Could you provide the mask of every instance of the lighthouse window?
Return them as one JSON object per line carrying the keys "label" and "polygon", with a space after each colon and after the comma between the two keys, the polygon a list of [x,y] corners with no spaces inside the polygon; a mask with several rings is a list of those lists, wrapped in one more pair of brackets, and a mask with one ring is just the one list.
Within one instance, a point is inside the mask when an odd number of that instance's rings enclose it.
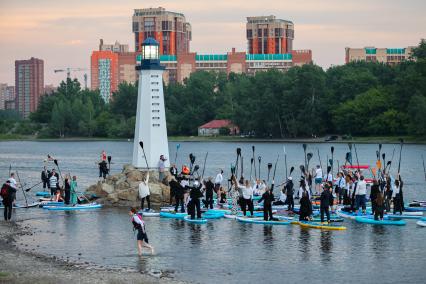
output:
{"label": "lighthouse window", "polygon": [[159,106],[161,104],[157,103],[152,103],[152,106]]}
{"label": "lighthouse window", "polygon": [[159,113],[161,111],[159,110],[152,110],[152,113]]}
{"label": "lighthouse window", "polygon": [[154,92],[158,92],[160,90],[158,89],[153,89],[150,91]]}
{"label": "lighthouse window", "polygon": [[159,99],[159,96],[152,96],[152,99]]}
{"label": "lighthouse window", "polygon": [[158,85],[160,83],[158,82],[151,82],[152,85]]}
{"label": "lighthouse window", "polygon": [[161,125],[159,124],[152,124],[153,127],[159,127]]}
{"label": "lighthouse window", "polygon": [[152,119],[157,120],[161,119],[159,118],[161,117],[152,117]]}
{"label": "lighthouse window", "polygon": [[151,78],[158,78],[158,75],[151,75]]}

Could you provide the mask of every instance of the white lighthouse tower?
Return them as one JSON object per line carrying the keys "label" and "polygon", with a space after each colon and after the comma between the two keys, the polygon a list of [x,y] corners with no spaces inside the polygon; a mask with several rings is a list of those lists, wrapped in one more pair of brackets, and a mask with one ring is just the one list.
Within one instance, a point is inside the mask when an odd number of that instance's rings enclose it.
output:
{"label": "white lighthouse tower", "polygon": [[[169,154],[165,112],[163,88],[162,76],[164,67],[160,65],[159,52],[159,43],[152,38],[147,38],[142,44],[142,59],[141,64],[136,66],[136,70],[138,70],[139,76],[138,94],[136,120],[132,165],[138,168],[147,168],[143,151],[144,150],[146,156],[146,160],[150,169],[157,168],[160,155],[163,155],[168,158]],[[143,150],[139,143],[143,141]],[[169,167],[168,159],[165,164]]]}

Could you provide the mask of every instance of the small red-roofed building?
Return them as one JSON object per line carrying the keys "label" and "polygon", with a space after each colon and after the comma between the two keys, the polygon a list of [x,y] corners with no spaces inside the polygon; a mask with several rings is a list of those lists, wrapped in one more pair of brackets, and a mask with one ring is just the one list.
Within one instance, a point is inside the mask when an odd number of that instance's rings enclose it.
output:
{"label": "small red-roofed building", "polygon": [[[203,125],[198,127],[198,136],[208,136],[227,135],[238,135],[240,131],[238,126],[235,126],[230,120],[226,120],[224,119],[222,120],[213,120]],[[226,135],[223,131],[226,129],[229,129],[229,131]]]}

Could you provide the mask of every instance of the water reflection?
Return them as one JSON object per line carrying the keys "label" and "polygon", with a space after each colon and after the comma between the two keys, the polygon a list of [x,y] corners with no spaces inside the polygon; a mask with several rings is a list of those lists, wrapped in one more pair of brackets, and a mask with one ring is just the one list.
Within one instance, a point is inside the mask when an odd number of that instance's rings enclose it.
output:
{"label": "water reflection", "polygon": [[330,231],[321,231],[320,238],[320,247],[322,255],[322,261],[326,261],[327,262],[331,260],[332,254],[331,254],[333,247],[332,232]]}
{"label": "water reflection", "polygon": [[302,258],[308,260],[309,260],[310,256],[311,240],[310,241],[311,236],[310,229],[302,228],[301,226],[300,230],[299,241],[299,251],[302,252]]}

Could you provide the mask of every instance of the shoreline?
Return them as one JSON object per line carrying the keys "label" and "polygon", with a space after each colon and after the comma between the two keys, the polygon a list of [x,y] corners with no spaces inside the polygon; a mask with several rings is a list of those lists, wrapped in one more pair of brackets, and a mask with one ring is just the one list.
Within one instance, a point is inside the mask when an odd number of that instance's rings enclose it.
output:
{"label": "shoreline", "polygon": [[185,283],[168,277],[167,272],[160,276],[149,275],[149,272],[140,272],[130,271],[123,269],[109,269],[92,265],[86,262],[82,263],[77,263],[52,256],[45,255],[35,252],[28,252],[19,248],[16,240],[16,236],[29,235],[35,235],[26,227],[21,227],[20,221],[14,222],[7,222],[0,220],[0,256],[0,283],[29,283],[33,284],[40,283],[86,283],[90,284],[103,283]]}
{"label": "shoreline", "polygon": [[[356,137],[351,140],[342,140],[342,139],[331,141],[325,141],[325,137],[315,138],[254,138],[242,137],[222,136],[210,137],[188,136],[169,136],[168,138],[169,142],[218,142],[225,143],[223,142],[238,143],[294,143],[298,144],[303,143],[314,143],[337,144],[357,143],[358,144],[400,144],[399,138],[404,138],[404,144],[417,144],[422,145],[426,144],[426,138],[420,136],[419,138],[406,136],[400,137],[385,136],[381,137]],[[0,142],[20,141],[43,142],[98,142],[102,141],[115,142],[132,142],[133,139],[118,138],[84,137],[54,138],[36,138],[32,137],[6,138],[0,136]]]}

